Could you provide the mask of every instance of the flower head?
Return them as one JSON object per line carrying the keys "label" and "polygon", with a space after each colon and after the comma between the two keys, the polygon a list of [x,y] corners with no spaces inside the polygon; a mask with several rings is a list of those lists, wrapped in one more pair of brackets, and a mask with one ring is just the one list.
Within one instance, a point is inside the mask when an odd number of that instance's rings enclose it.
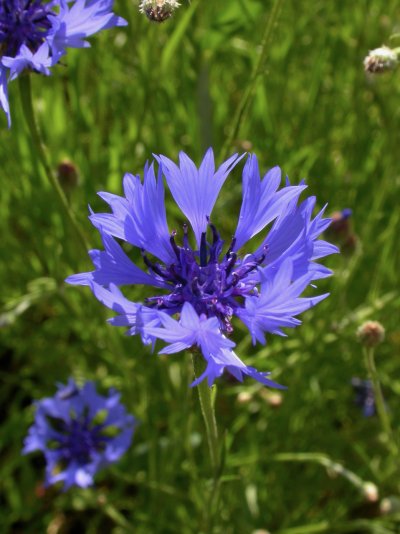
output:
{"label": "flower head", "polygon": [[0,106],[6,114],[10,126],[10,113],[8,101],[8,81],[14,79],[24,70],[29,70],[49,75],[51,67],[58,63],[61,57],[66,54],[66,49],[70,47],[87,47],[91,45],[85,39],[101,30],[117,26],[125,25],[126,21],[112,13],[113,0],[53,0],[49,2],[45,0],[0,0]]}
{"label": "flower head", "polygon": [[372,321],[370,320],[365,322],[359,326],[356,333],[358,339],[364,346],[369,347],[374,347],[380,344],[384,341],[385,337],[385,330],[382,324],[377,321]]}
{"label": "flower head", "polygon": [[175,0],[141,0],[139,7],[139,11],[147,16],[150,21],[157,22],[163,22],[172,16],[174,10],[178,8],[181,5]]}
{"label": "flower head", "polygon": [[[240,319],[250,332],[253,342],[265,343],[265,332],[283,335],[282,327],[294,327],[301,323],[295,316],[314,305],[328,295],[304,298],[299,296],[314,280],[331,275],[331,271],[314,261],[337,251],[337,247],[316,238],[329,226],[330,220],[323,218],[323,210],[312,219],[315,198],[311,197],[298,204],[299,197],[306,185],[279,187],[281,179],[280,169],[275,167],[261,179],[256,156],[249,156],[243,170],[243,200],[235,233],[227,247],[221,236],[212,212],[220,191],[230,172],[242,158],[234,155],[215,170],[213,151],[209,149],[198,169],[185,153],[181,153],[179,166],[164,156],[156,157],[159,165],[157,176],[153,164],[145,166],[143,183],[138,176],[126,174],[124,178],[124,197],[106,193],[99,194],[111,207],[112,213],[90,213],[91,222],[99,230],[105,250],[91,250],[90,255],[94,265],[94,271],[70,276],[66,281],[72,284],[88,285],[102,303],[119,314],[110,321],[113,325],[127,326],[131,335],[140,334],[144,343],[152,344],[158,338],[169,344],[161,352],[170,353],[193,347],[200,348],[207,364],[205,372],[197,381],[207,378],[210,384],[226,370],[239,380],[248,375],[265,384],[278,386],[264,374],[244,364],[233,351],[235,344],[231,339],[235,320]],[[182,227],[181,235],[168,229],[164,197],[163,176],[186,221]],[[153,287],[152,294],[142,302],[132,302],[121,293],[118,286],[139,284]],[[115,239],[127,242],[141,251],[141,267],[132,262]],[[256,234],[261,237],[257,245],[252,247],[248,243]]]}
{"label": "flower head", "polygon": [[365,71],[371,73],[376,74],[383,73],[387,71],[392,70],[396,67],[398,63],[398,59],[399,49],[393,49],[383,46],[382,47],[372,50],[367,55],[364,60],[364,65]]}
{"label": "flower head", "polygon": [[100,468],[117,461],[125,452],[130,445],[136,423],[134,417],[128,414],[125,408],[119,401],[120,395],[111,389],[107,397],[98,394],[92,382],[88,382],[80,389],[71,378],[66,386],[59,384],[57,392],[54,397],[42,399],[36,403],[37,407],[34,424],[30,428],[24,444],[23,454],[40,449],[46,458],[46,486],[62,481],[66,490],[73,485],[84,487],[92,485],[94,476]]}

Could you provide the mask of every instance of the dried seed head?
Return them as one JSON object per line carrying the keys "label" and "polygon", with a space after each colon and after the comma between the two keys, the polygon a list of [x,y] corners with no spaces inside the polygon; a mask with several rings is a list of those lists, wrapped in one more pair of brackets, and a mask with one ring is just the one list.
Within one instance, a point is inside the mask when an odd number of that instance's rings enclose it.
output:
{"label": "dried seed head", "polygon": [[385,335],[385,330],[383,326],[377,321],[367,321],[358,328],[357,332],[357,336],[359,340],[364,346],[369,347],[374,347],[381,343],[384,339]]}
{"label": "dried seed head", "polygon": [[385,46],[370,51],[366,58],[364,60],[364,67],[366,72],[377,74],[392,70],[397,66],[398,62],[398,56],[397,51],[389,48]]}
{"label": "dried seed head", "polygon": [[147,16],[149,20],[156,22],[162,22],[166,20],[171,17],[175,9],[181,5],[175,0],[142,0],[139,5],[139,11]]}

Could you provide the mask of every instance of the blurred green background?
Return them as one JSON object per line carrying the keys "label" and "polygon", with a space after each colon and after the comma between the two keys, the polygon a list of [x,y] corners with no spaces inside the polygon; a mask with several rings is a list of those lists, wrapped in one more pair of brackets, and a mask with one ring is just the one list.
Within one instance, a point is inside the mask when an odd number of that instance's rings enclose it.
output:
{"label": "blurred green background", "polygon": [[[249,379],[242,384],[220,379],[215,410],[227,450],[221,490],[221,505],[212,527],[205,524],[211,472],[196,391],[188,387],[192,379],[191,360],[184,353],[162,358],[104,321],[110,315],[85,288],[68,288],[63,281],[68,274],[90,269],[90,263],[68,225],[36,157],[21,110],[17,82],[9,84],[13,123],[11,131],[1,117],[0,144],[1,192],[0,201],[1,355],[0,532],[61,534],[70,533],[241,533],[400,532],[399,459],[391,456],[386,449],[377,417],[365,418],[354,402],[351,377],[366,377],[362,348],[354,333],[365,319],[379,320],[386,329],[386,341],[377,348],[376,357],[388,410],[398,437],[400,400],[399,165],[400,80],[398,71],[367,77],[361,63],[370,48],[399,43],[388,38],[400,30],[400,12],[397,0],[277,0],[200,0],[184,1],[173,18],[162,24],[150,23],[132,1],[116,0],[114,11],[128,19],[129,25],[96,35],[89,50],[72,50],[51,77],[32,76],[35,107],[53,168],[67,158],[79,169],[79,183],[65,186],[69,201],[92,247],[101,245],[87,218],[87,205],[100,212],[106,208],[95,192],[105,190],[120,194],[123,172],[140,173],[152,153],[162,153],[175,160],[182,149],[199,163],[206,148],[213,145],[218,162],[233,152],[255,151],[262,171],[279,164],[294,184],[304,177],[320,208],[328,201],[328,212],[352,208],[352,240],[343,253],[326,261],[336,275],[318,283],[318,289],[332,293],[328,299],[303,316],[303,324],[284,339],[269,337],[267,346],[253,347],[244,329],[235,331],[239,354],[246,363],[273,372],[273,376],[289,388],[278,396]],[[33,420],[32,400],[55,394],[55,384],[71,377],[96,380],[100,391],[117,386],[128,409],[141,421],[132,446],[120,463],[98,475],[96,488],[62,493],[56,489],[43,490],[43,461],[40,455],[20,456],[24,436]],[[226,183],[214,215],[229,237],[234,230],[241,199],[241,176],[238,168]],[[364,492],[361,481],[370,481],[378,487],[378,496]],[[248,105],[235,130],[235,117],[247,93]],[[261,45],[272,13],[276,15],[265,48]],[[170,229],[176,224],[171,210]]]}

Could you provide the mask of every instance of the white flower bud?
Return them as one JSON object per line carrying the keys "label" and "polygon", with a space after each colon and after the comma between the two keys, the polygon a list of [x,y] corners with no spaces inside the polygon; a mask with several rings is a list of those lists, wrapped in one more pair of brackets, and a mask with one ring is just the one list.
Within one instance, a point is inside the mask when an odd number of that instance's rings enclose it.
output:
{"label": "white flower bud", "polygon": [[175,0],[142,0],[139,5],[139,11],[147,16],[149,20],[156,22],[162,22],[171,17],[175,9],[181,5]]}
{"label": "white flower bud", "polygon": [[368,56],[364,60],[364,67],[366,72],[373,73],[382,73],[387,71],[392,70],[397,66],[398,62],[398,56],[397,51],[384,46],[373,50],[369,52]]}

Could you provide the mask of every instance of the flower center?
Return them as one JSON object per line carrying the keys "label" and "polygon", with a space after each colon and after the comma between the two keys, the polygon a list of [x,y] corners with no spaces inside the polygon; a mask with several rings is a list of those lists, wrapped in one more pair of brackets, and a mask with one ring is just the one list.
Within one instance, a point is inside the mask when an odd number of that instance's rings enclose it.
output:
{"label": "flower center", "polygon": [[207,242],[206,233],[201,234],[200,250],[193,250],[189,245],[187,224],[183,228],[183,246],[178,246],[175,240],[176,232],[171,235],[170,242],[177,261],[167,266],[150,261],[143,250],[142,254],[145,264],[150,270],[170,284],[171,292],[166,295],[156,296],[146,299],[146,303],[151,307],[155,307],[173,314],[179,312],[185,302],[190,302],[199,315],[203,314],[210,318],[214,316],[219,319],[222,330],[228,333],[233,330],[230,321],[235,309],[243,306],[243,297],[257,294],[258,277],[256,272],[257,268],[265,259],[265,253],[257,257],[251,255],[241,260],[233,250],[235,242],[234,237],[226,253],[222,256],[222,251],[224,243],[214,225],[208,222],[212,235],[212,243]]}
{"label": "flower center", "polygon": [[59,420],[57,422],[59,436],[57,438],[56,448],[65,462],[75,461],[80,464],[84,464],[90,462],[92,452],[102,452],[110,438],[104,434],[104,425],[93,425],[86,415],[79,419],[72,419],[69,423]]}
{"label": "flower center", "polygon": [[0,55],[16,55],[21,45],[25,44],[33,53],[39,48],[51,27],[51,22],[48,16],[52,13],[49,7],[43,4],[42,0],[0,0]]}

